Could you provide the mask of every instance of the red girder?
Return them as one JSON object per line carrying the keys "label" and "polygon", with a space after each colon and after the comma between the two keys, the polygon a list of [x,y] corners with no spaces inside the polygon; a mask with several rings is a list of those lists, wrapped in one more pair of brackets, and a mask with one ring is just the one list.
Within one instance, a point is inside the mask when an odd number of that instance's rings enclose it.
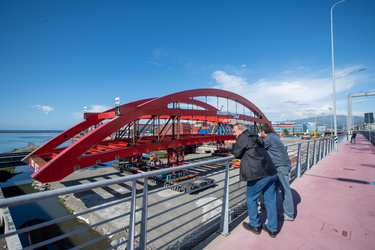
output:
{"label": "red girder", "polygon": [[[59,181],[76,170],[102,163],[149,152],[207,142],[231,140],[236,138],[232,135],[225,135],[207,134],[203,135],[191,134],[165,135],[157,140],[155,136],[143,137],[138,137],[132,142],[137,144],[132,146],[131,138],[111,140],[107,139],[125,126],[141,119],[169,119],[177,116],[181,120],[190,120],[212,122],[220,124],[228,123],[227,119],[233,119],[235,115],[222,112],[209,104],[193,98],[206,96],[226,98],[241,104],[253,112],[258,117],[253,117],[245,115],[236,115],[238,119],[260,123],[270,123],[262,112],[252,103],[243,97],[231,92],[217,89],[196,89],[176,93],[157,98],[146,99],[125,104],[101,113],[85,113],[85,120],[60,134],[23,159],[35,170],[31,177],[43,183],[48,182]],[[85,134],[83,136],[66,148],[57,148],[64,142],[81,133]],[[201,109],[186,109],[167,106],[173,104],[183,103],[198,106]],[[88,133],[83,133],[98,124],[101,124]],[[107,119],[111,119],[103,123]]]}

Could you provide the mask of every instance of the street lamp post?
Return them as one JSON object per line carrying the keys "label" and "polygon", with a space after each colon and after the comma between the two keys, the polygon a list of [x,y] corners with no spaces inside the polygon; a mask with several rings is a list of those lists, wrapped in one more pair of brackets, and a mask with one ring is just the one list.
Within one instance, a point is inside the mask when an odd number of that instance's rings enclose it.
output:
{"label": "street lamp post", "polygon": [[331,122],[330,126],[331,136],[332,138],[332,107],[329,107],[330,113],[331,118],[330,116],[330,124]]}
{"label": "street lamp post", "polygon": [[335,138],[334,149],[336,151],[338,151],[338,147],[337,142],[338,141],[337,134],[337,119],[336,102],[336,98],[335,79],[335,73],[334,54],[334,45],[333,18],[333,8],[340,3],[347,1],[348,0],[342,0],[342,1],[335,3],[331,8],[330,12],[331,28],[331,42],[332,62],[332,86],[333,94],[332,92],[333,98],[333,103],[334,123],[334,134]]}

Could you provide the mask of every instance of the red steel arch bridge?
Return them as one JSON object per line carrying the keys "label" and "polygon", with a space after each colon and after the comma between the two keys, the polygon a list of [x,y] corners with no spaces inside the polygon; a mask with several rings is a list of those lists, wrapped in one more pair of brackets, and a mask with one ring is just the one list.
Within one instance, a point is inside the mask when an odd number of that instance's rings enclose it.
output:
{"label": "red steel arch bridge", "polygon": [[[168,166],[172,167],[183,163],[183,154],[180,149],[185,146],[209,142],[223,143],[229,140],[235,140],[232,129],[229,123],[239,121],[254,127],[270,122],[258,107],[244,97],[228,91],[216,89],[194,89],[175,93],[160,97],[141,100],[117,106],[101,113],[84,113],[84,120],[78,124],[68,129],[55,137],[24,158],[23,161],[30,165],[34,170],[32,178],[43,183],[58,181],[80,169],[120,159],[127,158],[135,159],[145,153],[166,149],[168,150]],[[210,124],[207,129],[193,130],[194,126]],[[76,139],[69,147],[61,147],[62,143]]]}

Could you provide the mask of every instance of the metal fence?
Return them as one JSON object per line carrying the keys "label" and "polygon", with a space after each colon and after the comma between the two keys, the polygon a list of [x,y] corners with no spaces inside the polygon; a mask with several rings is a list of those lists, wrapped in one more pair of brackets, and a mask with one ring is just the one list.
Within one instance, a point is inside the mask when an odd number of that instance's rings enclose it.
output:
{"label": "metal fence", "polygon": [[[245,183],[239,183],[239,169],[232,166],[233,155],[206,160],[194,162],[181,166],[136,174],[95,182],[9,198],[0,199],[0,209],[3,213],[5,233],[0,238],[6,238],[9,249],[33,249],[50,245],[64,245],[63,241],[75,237],[80,237],[85,231],[94,229],[101,232],[101,236],[77,245],[70,249],[93,249],[96,243],[103,240],[108,240],[108,249],[192,249],[209,236],[217,232],[227,236],[229,232],[229,224],[236,218],[246,211]],[[77,211],[73,214],[23,228],[15,228],[10,218],[9,208],[50,198],[71,196],[82,200],[83,196],[89,200],[98,199],[119,192],[123,192],[121,198],[104,199],[87,207],[84,211]],[[300,176],[333,150],[333,140],[329,138],[321,138],[287,145],[292,165],[291,174],[291,181]],[[161,187],[157,180],[160,176],[178,172],[182,170],[200,174],[197,179],[187,181]],[[30,238],[31,232],[38,232],[53,225],[57,226],[61,233],[39,242],[26,244],[19,241],[19,236],[27,234]],[[91,222],[78,229],[68,229],[60,226],[65,220],[81,219]],[[185,188],[194,184],[196,189]],[[210,184],[207,179],[214,180]],[[88,198],[87,194],[94,195]]]}
{"label": "metal fence", "polygon": [[367,129],[368,130],[356,131],[359,133],[365,136],[367,140],[369,140],[374,146],[375,144],[375,130]]}

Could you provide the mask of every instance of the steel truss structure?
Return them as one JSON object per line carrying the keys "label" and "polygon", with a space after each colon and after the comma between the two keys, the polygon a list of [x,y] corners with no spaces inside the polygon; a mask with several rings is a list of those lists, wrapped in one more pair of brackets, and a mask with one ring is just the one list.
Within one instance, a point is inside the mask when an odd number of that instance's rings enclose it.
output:
{"label": "steel truss structure", "polygon": [[[85,113],[83,121],[58,135],[43,145],[22,160],[27,163],[34,169],[32,178],[43,183],[58,181],[80,169],[128,157],[136,158],[145,153],[166,149],[170,149],[168,153],[173,162],[173,166],[184,164],[179,148],[186,146],[208,142],[217,142],[222,145],[225,141],[235,139],[229,123],[237,120],[257,128],[260,124],[271,124],[258,107],[244,97],[228,91],[216,89],[194,89],[175,93],[161,97],[145,99],[118,106],[101,113]],[[182,127],[188,122],[196,122],[213,124],[206,133],[199,133]],[[219,108],[208,102],[208,98],[216,98],[219,107],[219,99],[227,102],[227,112],[222,111],[223,105]],[[69,147],[59,147],[65,142],[77,138]],[[229,101],[235,104],[235,110],[229,111]],[[243,106],[243,111],[241,115],[237,110],[238,106]]]}

